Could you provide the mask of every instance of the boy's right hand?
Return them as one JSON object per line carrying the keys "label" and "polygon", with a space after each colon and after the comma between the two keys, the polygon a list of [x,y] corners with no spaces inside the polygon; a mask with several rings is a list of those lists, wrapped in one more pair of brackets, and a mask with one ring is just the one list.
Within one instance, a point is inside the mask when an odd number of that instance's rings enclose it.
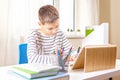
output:
{"label": "boy's right hand", "polygon": [[68,57],[68,61],[75,61],[76,57],[75,55],[71,55]]}

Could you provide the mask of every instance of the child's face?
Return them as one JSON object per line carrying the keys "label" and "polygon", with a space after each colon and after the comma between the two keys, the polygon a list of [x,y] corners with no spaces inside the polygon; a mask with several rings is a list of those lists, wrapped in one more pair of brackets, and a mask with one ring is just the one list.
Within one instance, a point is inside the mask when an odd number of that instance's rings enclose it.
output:
{"label": "child's face", "polygon": [[59,27],[59,20],[57,20],[53,23],[46,23],[43,25],[41,25],[41,31],[46,35],[50,36],[54,36],[56,34]]}

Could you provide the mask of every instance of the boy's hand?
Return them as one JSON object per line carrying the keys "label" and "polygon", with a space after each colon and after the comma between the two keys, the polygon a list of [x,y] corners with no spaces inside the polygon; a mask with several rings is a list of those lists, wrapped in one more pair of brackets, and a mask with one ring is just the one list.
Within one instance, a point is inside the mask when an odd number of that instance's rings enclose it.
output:
{"label": "boy's hand", "polygon": [[[61,48],[60,50],[60,56],[62,57],[63,56],[63,52]],[[55,54],[53,55],[57,55],[57,52],[56,51],[52,52]]]}
{"label": "boy's hand", "polygon": [[68,57],[68,61],[75,61],[76,57],[75,55],[72,55]]}
{"label": "boy's hand", "polygon": [[69,65],[72,66],[73,66],[74,62],[76,58],[76,55],[71,55],[70,57],[69,55],[68,62],[69,60]]}

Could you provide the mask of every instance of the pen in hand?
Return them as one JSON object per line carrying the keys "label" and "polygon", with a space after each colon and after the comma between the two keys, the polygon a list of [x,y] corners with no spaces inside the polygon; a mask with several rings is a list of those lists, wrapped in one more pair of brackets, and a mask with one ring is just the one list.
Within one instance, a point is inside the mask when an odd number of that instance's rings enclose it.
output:
{"label": "pen in hand", "polygon": [[78,56],[79,52],[80,52],[80,48],[79,46],[77,52],[76,56]]}
{"label": "pen in hand", "polygon": [[64,63],[65,64],[68,59],[68,58],[70,55],[72,51],[72,46],[69,50],[68,54],[69,53],[66,57],[65,57],[63,61]]}

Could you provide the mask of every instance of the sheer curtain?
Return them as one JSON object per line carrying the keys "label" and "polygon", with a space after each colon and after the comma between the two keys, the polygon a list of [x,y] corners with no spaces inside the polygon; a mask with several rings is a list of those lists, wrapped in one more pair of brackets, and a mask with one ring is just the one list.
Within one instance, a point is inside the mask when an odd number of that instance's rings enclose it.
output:
{"label": "sheer curtain", "polygon": [[[0,66],[4,66],[8,65],[17,64],[18,62],[18,45],[23,42],[24,42],[24,39],[28,32],[30,28],[31,29],[39,27],[37,23],[38,21],[38,10],[42,5],[49,4],[54,4],[52,3],[56,0],[0,0]],[[90,25],[97,24],[98,20],[98,9],[97,11],[98,5],[98,0],[75,0],[78,1],[75,5],[77,5],[79,7],[77,11],[76,20],[78,22],[74,23],[76,24],[76,27],[80,27],[84,29],[84,27]],[[66,3],[67,4],[70,2]]]}
{"label": "sheer curtain", "polygon": [[53,4],[52,0],[0,0],[0,66],[4,66],[8,65],[17,64],[18,62],[18,45],[23,42],[24,42],[23,37],[25,37],[26,36],[28,31],[30,30],[28,29],[31,29],[39,27],[37,23],[38,21],[38,10],[40,6],[47,4]]}
{"label": "sheer curtain", "polygon": [[88,26],[97,25],[99,21],[98,22],[99,18],[99,0],[76,0],[75,4],[76,2],[75,8],[76,6],[76,9],[75,16],[76,14],[75,19],[75,26],[76,28],[80,28],[81,30],[82,35],[85,35],[85,27]]}

